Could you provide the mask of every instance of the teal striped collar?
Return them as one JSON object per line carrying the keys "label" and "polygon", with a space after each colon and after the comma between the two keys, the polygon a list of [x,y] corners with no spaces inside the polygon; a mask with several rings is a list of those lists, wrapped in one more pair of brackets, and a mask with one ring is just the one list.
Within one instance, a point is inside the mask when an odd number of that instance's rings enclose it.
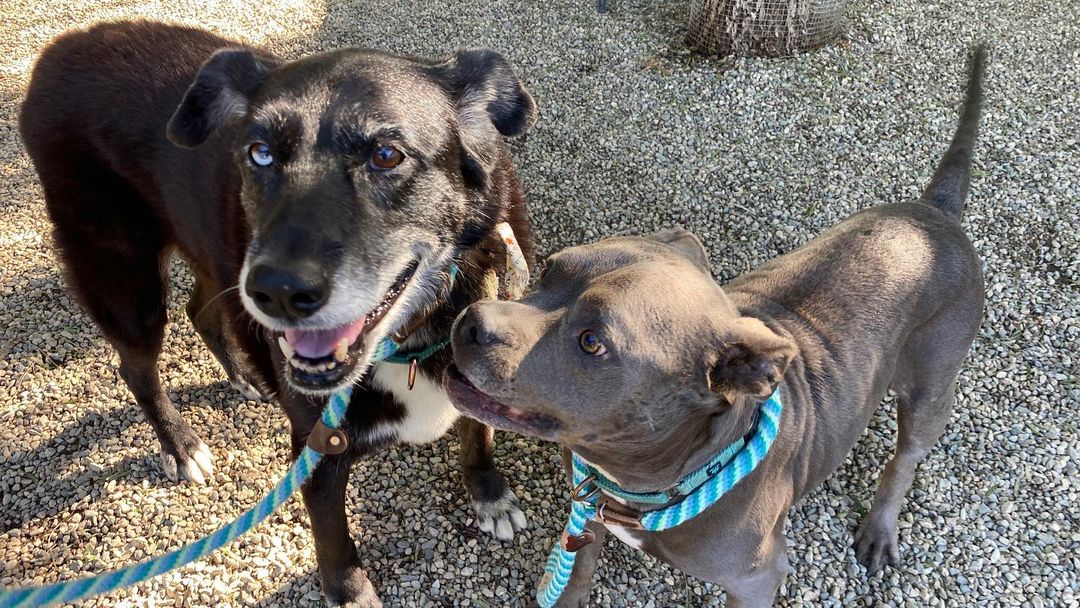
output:
{"label": "teal striped collar", "polygon": [[[783,406],[779,387],[757,410],[756,422],[749,433],[682,480],[672,491],[656,493],[632,493],[624,491],[577,455],[572,453],[572,479],[575,486],[567,525],[549,557],[536,598],[541,608],[553,607],[569,581],[577,550],[595,541],[595,535],[585,527],[588,521],[595,520],[603,524],[657,532],[675,527],[699,515],[717,502],[761,463],[778,435]],[[663,504],[644,512],[619,503],[619,499],[641,504],[656,504],[663,496]]]}
{"label": "teal striped collar", "polygon": [[629,503],[665,505],[678,498],[688,496],[711,478],[720,473],[748,443],[753,436],[761,416],[761,408],[763,404],[759,404],[755,409],[748,431],[716,454],[705,463],[684,477],[674,486],[666,490],[655,492],[633,492],[624,489],[606,476],[596,467],[576,455],[589,476],[593,477],[592,483],[601,489],[604,493]]}

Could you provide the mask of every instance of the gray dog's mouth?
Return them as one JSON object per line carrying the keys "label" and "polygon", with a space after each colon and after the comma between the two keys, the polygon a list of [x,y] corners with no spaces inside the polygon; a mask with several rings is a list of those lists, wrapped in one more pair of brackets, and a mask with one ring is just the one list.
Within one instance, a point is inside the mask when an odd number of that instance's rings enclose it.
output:
{"label": "gray dog's mouth", "polygon": [[558,420],[550,416],[528,412],[502,403],[480,390],[460,372],[456,365],[450,365],[444,375],[444,385],[453,404],[466,415],[497,428],[543,438],[548,438],[560,425]]}
{"label": "gray dog's mouth", "polygon": [[313,330],[287,329],[278,341],[287,363],[286,370],[289,381],[298,388],[321,391],[331,389],[346,380],[362,359],[364,339],[386,315],[403,292],[418,268],[418,263],[413,261],[386,292],[384,298],[372,309],[351,323],[334,328]]}

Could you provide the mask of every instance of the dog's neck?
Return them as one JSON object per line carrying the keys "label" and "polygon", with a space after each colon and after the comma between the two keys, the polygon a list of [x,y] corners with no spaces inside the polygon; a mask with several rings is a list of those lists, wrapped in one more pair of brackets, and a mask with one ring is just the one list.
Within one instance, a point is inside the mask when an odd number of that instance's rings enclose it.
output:
{"label": "dog's neck", "polygon": [[597,453],[585,448],[575,452],[607,478],[627,491],[644,493],[663,491],[675,487],[682,480],[747,433],[755,421],[759,400],[744,397],[731,407],[732,414],[714,422],[711,418],[705,423],[715,425],[706,432],[697,433],[689,432],[684,429],[674,429],[665,442],[669,449],[658,452],[651,458],[627,458],[625,453]]}

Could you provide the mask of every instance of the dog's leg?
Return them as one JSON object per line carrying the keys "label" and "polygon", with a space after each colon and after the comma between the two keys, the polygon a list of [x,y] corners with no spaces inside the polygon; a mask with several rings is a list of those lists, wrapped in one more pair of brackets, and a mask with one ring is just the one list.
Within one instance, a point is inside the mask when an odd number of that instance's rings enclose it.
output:
{"label": "dog's leg", "polygon": [[729,573],[723,573],[717,581],[723,585],[727,593],[727,600],[725,605],[729,608],[768,608],[773,605],[776,595],[788,572],[789,566],[786,551],[787,547],[782,528],[787,517],[782,517],[773,530],[771,535],[763,539],[754,559],[747,560],[748,569],[733,576]]}
{"label": "dog's leg", "polygon": [[527,524],[525,516],[519,506],[517,497],[508,486],[503,476],[496,468],[492,457],[493,439],[493,429],[472,419],[463,417],[457,421],[460,440],[460,457],[465,483],[481,530],[491,533],[501,540],[511,540],[516,530],[523,529]]}
{"label": "dog's leg", "polygon": [[212,457],[209,449],[182,418],[163,389],[156,364],[162,347],[167,316],[167,266],[170,257],[168,245],[149,206],[119,177],[85,157],[64,158],[43,166],[40,172],[55,230],[54,237],[66,271],[67,284],[120,356],[120,374],[154,430],[161,445],[161,462],[169,480],[188,479],[202,484],[212,473]]}
{"label": "dog's leg", "polygon": [[597,562],[607,535],[607,529],[601,524],[591,520],[585,526],[595,534],[595,541],[579,550],[576,554],[572,572],[566,587],[555,606],[562,608],[583,608],[588,605],[588,600],[592,589]]}
{"label": "dog's leg", "polygon": [[[360,563],[356,547],[349,531],[345,506],[347,484],[353,458],[346,453],[334,456],[324,456],[309,482],[302,486],[302,495],[309,517],[315,544],[317,561],[324,595],[329,605],[353,608],[381,608],[382,604]],[[294,434],[292,438],[293,458],[298,456],[305,442]]]}
{"label": "dog's leg", "polygon": [[912,484],[917,464],[927,455],[944,431],[955,401],[955,380],[965,358],[981,318],[981,299],[976,292],[969,303],[959,302],[912,334],[901,352],[891,387],[897,394],[897,439],[895,453],[882,474],[871,511],[865,516],[856,534],[856,555],[859,562],[871,573],[887,565],[896,565],[899,560],[897,520],[904,497]]}
{"label": "dog's leg", "polygon": [[115,343],[121,359],[120,373],[153,428],[161,444],[161,462],[167,477],[174,482],[181,478],[203,484],[213,473],[212,456],[208,446],[202,442],[172,404],[162,386],[156,365],[162,342],[158,339],[154,344]]}
{"label": "dog's leg", "polygon": [[244,395],[245,399],[258,400],[264,397],[249,379],[235,358],[226,334],[227,321],[224,317],[223,309],[218,298],[231,296],[222,294],[220,290],[208,287],[216,284],[196,273],[194,288],[186,307],[186,313],[203,341],[223,368],[231,385]]}
{"label": "dog's leg", "polygon": [[864,518],[856,534],[856,557],[870,574],[887,565],[898,565],[899,559],[897,520],[904,498],[912,483],[917,465],[930,451],[944,430],[954,403],[954,384],[950,382],[945,389],[930,394],[920,391],[900,395],[897,401],[898,427],[897,442],[894,456],[888,463],[880,479],[871,510]]}

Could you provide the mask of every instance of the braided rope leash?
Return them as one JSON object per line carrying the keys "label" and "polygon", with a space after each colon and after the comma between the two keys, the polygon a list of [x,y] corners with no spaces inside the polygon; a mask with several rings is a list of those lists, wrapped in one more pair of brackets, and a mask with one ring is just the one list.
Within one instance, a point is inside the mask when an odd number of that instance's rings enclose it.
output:
{"label": "braided rope leash", "polygon": [[[692,474],[676,487],[682,487],[691,479],[698,483],[695,488],[674,504],[646,512],[640,517],[643,530],[658,532],[672,528],[692,519],[714,504],[760,464],[777,436],[782,407],[778,388],[760,407],[760,416],[751,437],[737,441]],[[552,608],[565,590],[572,573],[577,552],[566,549],[561,541],[552,548],[537,594],[537,600],[542,608]],[[586,522],[597,518],[598,490],[574,497],[563,538],[581,537],[586,531]],[[618,485],[605,478],[578,456],[573,454],[572,481],[579,491],[588,490],[589,483],[594,483],[597,489],[606,492]],[[646,499],[639,501],[656,505],[659,497],[665,497],[663,502],[670,502],[672,495],[665,493],[638,494],[619,490],[610,494]],[[707,471],[713,474],[701,475]]]}
{"label": "braided rope leash", "polygon": [[[72,602],[133,585],[205,557],[254,528],[287,501],[293,493],[309,480],[324,454],[306,445],[283,479],[264,498],[234,521],[210,535],[176,550],[140,563],[85,578],[42,586],[0,591],[0,608],[25,608]],[[409,363],[424,360],[447,346],[448,341],[441,341],[421,351],[399,355],[399,344],[388,338],[379,343],[372,357],[373,362]],[[330,429],[338,429],[346,413],[353,389],[348,386],[333,393],[322,412],[321,422]]]}
{"label": "braided rope leash", "polygon": [[[282,505],[298,489],[309,480],[324,454],[306,445],[285,476],[268,495],[234,521],[208,536],[169,553],[137,564],[85,578],[36,587],[27,587],[9,590],[0,589],[0,608],[24,608],[42,606],[63,602],[73,602],[133,585],[205,557],[254,528]],[[494,227],[506,246],[505,295],[516,298],[520,296],[528,281],[528,268],[512,228],[505,222]],[[409,386],[411,390],[417,364],[447,347],[451,339],[441,340],[419,351],[399,353],[400,343],[386,337],[377,346],[371,358],[371,363],[384,362],[410,365]],[[331,430],[338,430],[347,411],[353,388],[348,386],[331,394],[321,416],[321,423]],[[459,274],[459,266],[455,263],[450,266],[448,281],[451,289]]]}
{"label": "braided rope leash", "polygon": [[[86,578],[38,587],[0,591],[0,606],[7,608],[19,608],[72,602],[132,585],[179,567],[206,556],[251,530],[277,509],[310,477],[324,455],[306,446],[284,478],[257,504],[234,521],[208,536],[174,551],[141,563]],[[331,428],[338,428],[347,409],[352,389],[347,387],[334,393],[322,413],[322,423]]]}

